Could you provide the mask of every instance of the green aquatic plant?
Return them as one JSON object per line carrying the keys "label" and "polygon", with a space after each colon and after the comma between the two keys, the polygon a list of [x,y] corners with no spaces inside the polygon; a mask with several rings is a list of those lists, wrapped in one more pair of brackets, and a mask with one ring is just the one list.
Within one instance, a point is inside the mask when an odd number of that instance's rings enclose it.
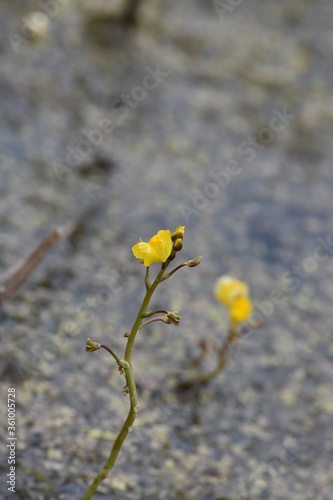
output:
{"label": "green aquatic plant", "polygon": [[[227,309],[229,317],[229,324],[228,333],[221,345],[217,344],[216,339],[210,338],[202,339],[199,345],[201,349],[200,355],[189,362],[189,368],[196,369],[191,377],[178,383],[176,400],[184,400],[191,397],[203,386],[216,377],[223,371],[226,366],[228,361],[230,348],[241,339],[240,326],[249,320],[253,310],[253,305],[249,293],[249,288],[248,284],[228,275],[224,275],[217,279],[214,289],[214,297]],[[198,367],[210,351],[214,351],[216,355],[216,362],[209,372],[203,373],[198,370]]]}
{"label": "green aquatic plant", "polygon": [[[139,410],[138,399],[132,362],[132,351],[137,334],[147,325],[157,321],[167,324],[179,325],[181,317],[176,311],[160,310],[148,310],[152,296],[159,285],[173,276],[175,272],[184,267],[195,267],[200,264],[201,258],[197,257],[182,263],[167,273],[168,266],[175,258],[177,253],[183,248],[184,226],[179,226],[173,234],[168,230],[161,230],[147,242],[139,241],[132,248],[133,254],[146,267],[145,282],[146,292],[137,316],[130,332],[123,335],[127,338],[127,343],[123,357],[118,356],[109,346],[87,339],[86,352],[93,352],[103,348],[107,350],[117,363],[120,372],[125,378],[126,384],[123,390],[124,394],[129,394],[130,406],[128,415],[118,435],[114,441],[110,454],[104,466],[95,478],[81,500],[90,500],[102,481],[108,477],[117,459],[118,455],[127,436],[131,431]],[[155,263],[160,263],[161,267],[153,282],[150,281],[150,266]]]}

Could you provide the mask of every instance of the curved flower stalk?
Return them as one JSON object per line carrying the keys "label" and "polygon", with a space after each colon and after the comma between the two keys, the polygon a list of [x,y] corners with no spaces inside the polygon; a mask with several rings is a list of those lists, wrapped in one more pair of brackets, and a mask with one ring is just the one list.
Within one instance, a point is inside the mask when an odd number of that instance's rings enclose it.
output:
{"label": "curved flower stalk", "polygon": [[203,374],[197,374],[190,380],[184,381],[179,384],[180,392],[177,399],[183,399],[192,395],[201,386],[206,384],[220,373],[225,368],[228,358],[228,351],[232,344],[236,343],[239,338],[239,325],[247,321],[250,317],[253,310],[253,306],[249,293],[249,289],[248,284],[225,274],[217,280],[214,290],[214,297],[228,310],[230,319],[228,335],[221,347],[218,347],[213,339],[206,339],[200,342],[201,352],[200,356],[190,362],[191,367],[197,367],[205,357],[209,351],[215,351],[217,355],[217,364],[210,372]]}
{"label": "curved flower stalk", "polygon": [[[126,384],[123,390],[124,394],[129,394],[130,404],[129,412],[125,422],[114,442],[109,456],[104,466],[81,499],[90,500],[103,480],[108,477],[115,463],[121,448],[128,434],[131,430],[139,410],[137,393],[132,363],[132,351],[138,332],[152,322],[159,321],[168,324],[179,325],[181,318],[176,311],[160,310],[148,310],[149,303],[157,287],[164,281],[172,277],[175,272],[183,267],[196,267],[202,258],[198,257],[189,260],[179,265],[168,273],[165,271],[181,249],[184,235],[184,226],[178,226],[175,232],[171,234],[169,230],[161,230],[147,242],[140,241],[135,244],[132,249],[134,255],[146,268],[145,284],[146,292],[138,314],[130,332],[123,334],[128,339],[123,359],[107,346],[88,339],[86,351],[93,352],[103,348],[107,350],[115,360],[118,365],[120,373],[125,376]],[[152,284],[149,278],[149,270],[152,263],[161,263],[161,267]]]}

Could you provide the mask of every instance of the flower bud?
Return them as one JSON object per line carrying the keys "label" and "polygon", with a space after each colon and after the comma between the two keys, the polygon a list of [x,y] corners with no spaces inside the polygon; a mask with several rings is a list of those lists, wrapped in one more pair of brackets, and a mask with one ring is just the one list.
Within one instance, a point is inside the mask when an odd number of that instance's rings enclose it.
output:
{"label": "flower bud", "polygon": [[191,259],[186,262],[186,265],[189,267],[195,267],[199,265],[201,261],[201,257],[199,256],[200,257],[196,257]]}
{"label": "flower bud", "polygon": [[184,236],[184,232],[185,226],[181,226],[179,224],[174,233],[172,233],[171,238],[174,243],[177,239],[181,239],[182,240]]}
{"label": "flower bud", "polygon": [[174,324],[174,325],[178,326],[181,319],[181,316],[179,315],[175,312],[169,312],[167,315],[168,318],[170,323]]}
{"label": "flower bud", "polygon": [[87,352],[93,352],[100,349],[101,345],[99,343],[91,341],[92,340],[88,338],[87,340],[86,351]]}
{"label": "flower bud", "polygon": [[177,252],[181,250],[183,246],[183,242],[182,239],[179,238],[175,240],[174,245],[174,250]]}

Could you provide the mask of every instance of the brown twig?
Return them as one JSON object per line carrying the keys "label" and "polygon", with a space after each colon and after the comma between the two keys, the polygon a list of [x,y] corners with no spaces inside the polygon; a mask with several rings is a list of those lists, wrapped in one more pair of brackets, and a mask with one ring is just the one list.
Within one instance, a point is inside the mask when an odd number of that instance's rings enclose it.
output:
{"label": "brown twig", "polygon": [[0,278],[0,305],[17,291],[25,282],[29,276],[39,263],[58,241],[70,235],[77,227],[77,222],[71,222],[54,230],[45,237],[42,241],[28,256],[24,258],[11,268],[3,275]]}

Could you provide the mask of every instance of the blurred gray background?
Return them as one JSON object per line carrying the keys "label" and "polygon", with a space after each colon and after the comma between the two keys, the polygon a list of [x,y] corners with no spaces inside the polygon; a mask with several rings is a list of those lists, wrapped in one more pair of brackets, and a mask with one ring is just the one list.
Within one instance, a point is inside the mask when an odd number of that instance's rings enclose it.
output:
{"label": "blurred gray background", "polygon": [[[332,499],[332,357],[332,277],[333,99],[332,94],[333,2],[245,0],[141,2],[135,25],[127,29],[120,19],[127,5],[123,2],[78,0],[24,1],[0,2],[0,271],[6,270],[29,251],[55,226],[85,215],[77,237],[62,242],[46,258],[15,297],[4,304],[0,312],[1,436],[6,436],[6,388],[16,387],[18,442],[17,498],[39,500],[78,498],[102,466],[127,413],[128,400],[121,395],[123,380],[107,352],[85,353],[86,337],[103,342],[120,353],[126,344],[121,334],[130,328],[144,294],[144,270],[133,257],[130,249],[140,236],[146,241],[160,229],[186,225],[183,258],[203,255],[199,268],[182,270],[158,290],[152,305],[179,311],[183,318],[178,328],[160,324],[139,334],[133,357],[140,404],[139,416],[110,478],[101,487],[95,499],[324,500]],[[217,275],[229,273],[249,283],[257,317],[266,324],[243,339],[223,374],[191,400],[176,404],[170,397],[177,382],[186,375],[188,359],[198,354],[198,342],[209,335],[221,343],[227,331],[227,315],[211,294]],[[3,460],[0,498],[7,498],[5,479],[8,464]],[[215,363],[212,355],[203,370]]]}

